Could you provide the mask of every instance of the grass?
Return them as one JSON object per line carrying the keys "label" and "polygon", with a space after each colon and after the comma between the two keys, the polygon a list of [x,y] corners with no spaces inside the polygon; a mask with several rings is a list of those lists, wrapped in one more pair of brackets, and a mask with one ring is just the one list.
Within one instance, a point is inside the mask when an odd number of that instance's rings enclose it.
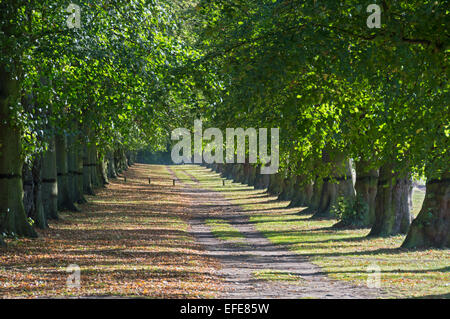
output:
{"label": "grass", "polygon": [[[13,298],[99,296],[114,296],[160,298],[208,298],[216,296],[221,290],[221,279],[214,273],[219,266],[217,261],[204,255],[202,249],[188,232],[189,202],[173,188],[171,176],[164,166],[136,164],[126,172],[127,184],[122,179],[112,180],[108,188],[98,189],[96,197],[88,197],[89,203],[82,205],[82,212],[61,212],[59,221],[52,221],[49,229],[39,231],[40,237],[36,239],[7,240],[8,248],[0,251],[0,298]],[[66,282],[69,275],[65,270],[69,264],[79,265],[81,273],[81,285],[79,289],[67,287]],[[152,184],[148,184],[149,175],[152,179]]]}
{"label": "grass", "polygon": [[232,226],[224,220],[218,219],[207,219],[206,224],[211,227],[212,232],[214,236],[222,240],[227,241],[238,243],[244,243],[245,239],[245,236]]}
{"label": "grass", "polygon": [[298,283],[303,280],[301,277],[295,274],[290,273],[277,270],[265,269],[266,270],[257,271],[253,272],[253,276],[258,279],[262,280],[273,281],[278,281],[293,282]]}
{"label": "grass", "polygon": [[[330,227],[338,221],[332,219],[314,220],[310,219],[311,215],[302,214],[303,208],[287,208],[289,202],[277,201],[275,196],[269,196],[262,190],[256,190],[248,186],[227,181],[227,185],[223,187],[219,175],[203,167],[190,165],[185,168],[200,181],[199,187],[209,188],[220,192],[234,204],[239,204],[255,225],[271,242],[284,245],[298,254],[308,256],[312,262],[323,268],[331,278],[349,281],[359,285],[365,285],[368,277],[368,266],[377,265],[381,270],[381,285],[392,297],[450,297],[450,249],[444,249],[408,250],[399,248],[406,236],[402,235],[367,239],[368,229],[338,230]],[[415,190],[413,196],[413,214],[418,215],[424,196],[424,191]]]}

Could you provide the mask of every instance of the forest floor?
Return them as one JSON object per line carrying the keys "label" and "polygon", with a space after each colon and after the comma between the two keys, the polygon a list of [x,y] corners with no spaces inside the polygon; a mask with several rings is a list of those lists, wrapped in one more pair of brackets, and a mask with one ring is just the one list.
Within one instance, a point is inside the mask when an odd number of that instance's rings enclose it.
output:
{"label": "forest floor", "polygon": [[[110,181],[108,187],[97,190],[97,196],[87,196],[88,203],[80,206],[82,212],[62,212],[58,221],[51,221],[49,229],[39,231],[39,239],[7,239],[8,248],[0,251],[0,298],[31,297],[121,297],[176,298],[373,298],[450,296],[450,265],[449,250],[437,249],[411,251],[398,248],[405,236],[367,239],[368,229],[352,230],[338,230],[331,228],[335,220],[312,220],[298,208],[287,208],[288,202],[278,201],[261,190],[227,180],[224,187],[219,175],[203,167],[193,165],[171,166],[136,164],[125,172],[127,182],[121,177]],[[368,266],[379,266],[381,289],[367,287]],[[80,267],[80,287],[69,288],[67,284],[70,273],[66,268],[73,264]],[[420,197],[415,196],[415,211],[420,205]],[[178,179],[173,187],[172,178]]]}
{"label": "forest floor", "polygon": [[[207,298],[216,296],[220,291],[220,281],[215,272],[219,265],[217,261],[204,254],[202,248],[189,233],[188,214],[187,208],[189,204],[177,188],[173,188],[170,174],[164,166],[136,164],[125,172],[127,182],[121,177],[111,180],[107,187],[97,190],[96,196],[87,196],[88,203],[80,206],[82,212],[61,212],[59,221],[51,221],[49,229],[41,231],[39,239],[7,239],[8,248],[0,252],[0,297],[6,298],[23,297],[113,297],[187,298]],[[66,283],[69,275],[66,268],[72,264],[78,265],[80,269],[80,287],[69,288]],[[148,185],[148,177],[152,178],[152,183]]]}

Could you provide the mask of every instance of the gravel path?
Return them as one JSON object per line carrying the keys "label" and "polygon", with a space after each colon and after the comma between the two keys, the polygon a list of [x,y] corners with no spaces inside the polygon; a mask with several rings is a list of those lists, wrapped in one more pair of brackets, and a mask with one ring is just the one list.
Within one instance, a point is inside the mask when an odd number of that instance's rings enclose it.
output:
{"label": "gravel path", "polygon": [[[197,240],[205,249],[205,253],[219,260],[222,266],[218,273],[225,283],[224,292],[221,298],[371,298],[388,297],[383,291],[363,286],[356,286],[342,281],[332,280],[317,266],[308,261],[308,258],[294,253],[281,246],[273,244],[258,231],[240,207],[231,203],[219,192],[193,187],[183,182],[179,190],[190,200],[189,213],[193,216],[190,221],[191,231]],[[204,222],[210,218],[217,218],[224,219],[245,236],[245,244],[237,244],[218,239],[213,234],[210,227]],[[293,275],[300,279],[296,281],[269,281],[256,278],[253,273],[264,270],[269,271],[279,271]],[[176,176],[171,167],[166,167],[172,174]],[[199,185],[196,179],[192,178],[193,182]]]}

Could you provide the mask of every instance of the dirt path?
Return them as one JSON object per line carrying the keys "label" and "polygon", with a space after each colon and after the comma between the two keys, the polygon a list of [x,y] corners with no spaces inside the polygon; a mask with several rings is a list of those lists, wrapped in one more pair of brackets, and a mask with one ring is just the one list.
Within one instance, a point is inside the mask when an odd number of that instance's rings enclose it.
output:
{"label": "dirt path", "polygon": [[[224,293],[219,297],[226,298],[370,298],[387,297],[382,291],[361,286],[354,286],[344,282],[330,279],[322,272],[321,268],[309,262],[307,258],[294,253],[281,246],[273,244],[259,232],[255,228],[246,215],[239,207],[230,203],[221,193],[190,186],[184,182],[179,190],[190,200],[189,213],[192,217],[190,221],[192,233],[200,244],[205,248],[206,254],[219,260],[222,266],[218,273],[224,280]],[[218,239],[214,236],[210,227],[205,223],[208,218],[217,218],[224,219],[244,235],[246,239],[245,245],[238,245]],[[296,281],[269,281],[256,278],[254,273],[263,270],[287,273],[300,279]],[[176,178],[175,172],[168,166],[168,171]],[[197,186],[201,185],[195,178],[191,178]],[[188,172],[184,171],[189,176],[193,177]]]}

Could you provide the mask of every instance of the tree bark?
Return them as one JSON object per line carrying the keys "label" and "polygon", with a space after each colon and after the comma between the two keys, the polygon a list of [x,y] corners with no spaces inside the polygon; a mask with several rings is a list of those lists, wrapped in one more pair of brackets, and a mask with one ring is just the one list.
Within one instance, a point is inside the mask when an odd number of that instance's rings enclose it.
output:
{"label": "tree bark", "polygon": [[256,171],[255,179],[255,183],[254,188],[257,189],[264,189],[268,188],[270,181],[270,176],[272,175],[266,174],[261,174],[261,165],[258,165]]}
{"label": "tree bark", "polygon": [[30,217],[34,220],[34,225],[39,228],[43,229],[48,228],[48,225],[45,213],[44,208],[42,193],[42,155],[38,154],[34,160],[32,170],[34,189],[34,210]]}
{"label": "tree bark", "polygon": [[241,175],[241,164],[237,163],[234,163],[233,166],[232,173],[232,177],[235,182],[239,182],[238,181]]}
{"label": "tree bark", "polygon": [[55,141],[53,136],[49,139],[48,148],[44,153],[42,161],[42,198],[43,202],[44,212],[46,219],[58,219],[58,192],[57,177],[56,158]]}
{"label": "tree bark", "polygon": [[94,141],[88,145],[89,155],[90,166],[89,167],[91,171],[91,174],[92,184],[94,188],[98,188],[103,186],[103,184],[101,180],[101,175],[99,167],[99,160],[98,156],[97,147]]}
{"label": "tree bark", "polygon": [[108,176],[107,171],[107,163],[103,155],[99,160],[98,168],[100,172],[100,176],[101,182],[103,186],[109,184]]}
{"label": "tree bark", "polygon": [[108,177],[111,178],[117,178],[117,174],[115,164],[113,151],[108,151],[107,154],[107,163]]}
{"label": "tree bark", "polygon": [[69,146],[68,161],[69,159],[69,175],[71,178],[72,197],[72,201],[80,204],[88,202],[84,199],[83,182],[83,147],[79,138],[73,138]]}
{"label": "tree bark", "polygon": [[0,233],[4,232],[21,236],[37,237],[37,234],[28,222],[23,203],[22,171],[23,161],[21,153],[22,149],[20,128],[14,125],[11,120],[13,116],[12,112],[17,107],[16,104],[19,98],[20,84],[13,75],[8,72],[4,65],[0,65],[0,191]]}
{"label": "tree bark", "polygon": [[412,181],[410,176],[402,177],[395,173],[392,165],[388,164],[381,167],[379,173],[378,185],[376,197],[375,220],[369,236],[387,236],[402,233],[406,233],[411,222],[412,196]]}
{"label": "tree bark", "polygon": [[242,171],[242,175],[243,174],[240,180],[241,183],[246,184],[248,185],[249,179],[250,170],[251,164],[247,162],[241,165],[243,165]]}
{"label": "tree bark", "polygon": [[269,184],[268,189],[267,191],[271,194],[275,195],[279,195],[282,191],[283,190],[282,187],[283,177],[281,173],[277,173],[275,174],[271,174],[270,176],[270,180]]}
{"label": "tree bark", "polygon": [[291,199],[293,195],[293,191],[296,178],[295,176],[290,176],[285,178],[284,177],[283,183],[282,190],[279,196],[278,197],[279,200],[289,200]]}
{"label": "tree bark", "polygon": [[406,238],[402,246],[408,248],[436,247],[441,248],[446,247],[450,247],[450,172],[443,173],[440,179],[433,179],[427,180],[425,198],[421,209],[418,215],[412,223]]}
{"label": "tree bark", "polygon": [[22,174],[23,178],[24,200],[24,207],[26,215],[33,220],[33,225],[39,228],[43,229],[48,227],[45,217],[44,212],[41,194],[41,171],[40,162],[41,158],[39,154],[35,154],[36,157],[30,165],[24,165]]}
{"label": "tree bark", "polygon": [[348,158],[346,158],[345,154],[341,152],[331,152],[324,151],[323,159],[325,163],[331,163],[332,167],[331,178],[324,178],[320,200],[317,210],[313,217],[316,218],[331,217],[331,209],[337,202],[338,197],[343,197],[353,201],[355,196],[353,185],[350,162]]}
{"label": "tree bark", "polygon": [[67,155],[67,140],[65,134],[58,134],[55,136],[56,158],[57,173],[58,201],[58,210],[65,210],[78,211],[78,209],[73,203],[70,189],[69,180]]}
{"label": "tree bark", "polygon": [[116,150],[115,155],[115,165],[118,173],[122,173],[122,172],[127,170],[128,169],[127,160],[125,153],[122,147],[120,147]]}
{"label": "tree bark", "polygon": [[22,174],[23,189],[24,193],[23,200],[25,213],[27,217],[31,217],[32,216],[35,209],[34,192],[34,187],[32,169],[32,164],[28,164],[26,163],[23,165]]}
{"label": "tree bark", "polygon": [[361,160],[356,163],[356,180],[355,185],[356,197],[352,207],[356,213],[351,218],[347,218],[342,220],[334,226],[346,226],[371,227],[375,222],[375,200],[377,192],[378,173],[378,169],[371,169],[368,161]]}
{"label": "tree bark", "polygon": [[360,215],[359,221],[360,220],[362,226],[368,227],[372,226],[375,221],[375,202],[377,191],[378,173],[378,169],[369,169],[369,162],[361,160],[361,161],[356,162],[356,180],[355,184],[356,198],[357,203],[356,208],[360,211],[356,212]]}
{"label": "tree bark", "polygon": [[249,186],[253,186],[255,185],[256,175],[256,167],[250,163],[249,168],[248,184]]}
{"label": "tree bark", "polygon": [[83,150],[83,190],[84,194],[93,195],[95,195],[94,188],[91,175],[92,174],[91,163],[91,153],[87,144],[85,144]]}
{"label": "tree bark", "polygon": [[313,195],[314,186],[312,182],[309,182],[305,183],[304,178],[305,180],[305,176],[297,175],[292,196],[292,199],[290,204],[289,207],[295,207],[308,206],[311,204],[311,200]]}

